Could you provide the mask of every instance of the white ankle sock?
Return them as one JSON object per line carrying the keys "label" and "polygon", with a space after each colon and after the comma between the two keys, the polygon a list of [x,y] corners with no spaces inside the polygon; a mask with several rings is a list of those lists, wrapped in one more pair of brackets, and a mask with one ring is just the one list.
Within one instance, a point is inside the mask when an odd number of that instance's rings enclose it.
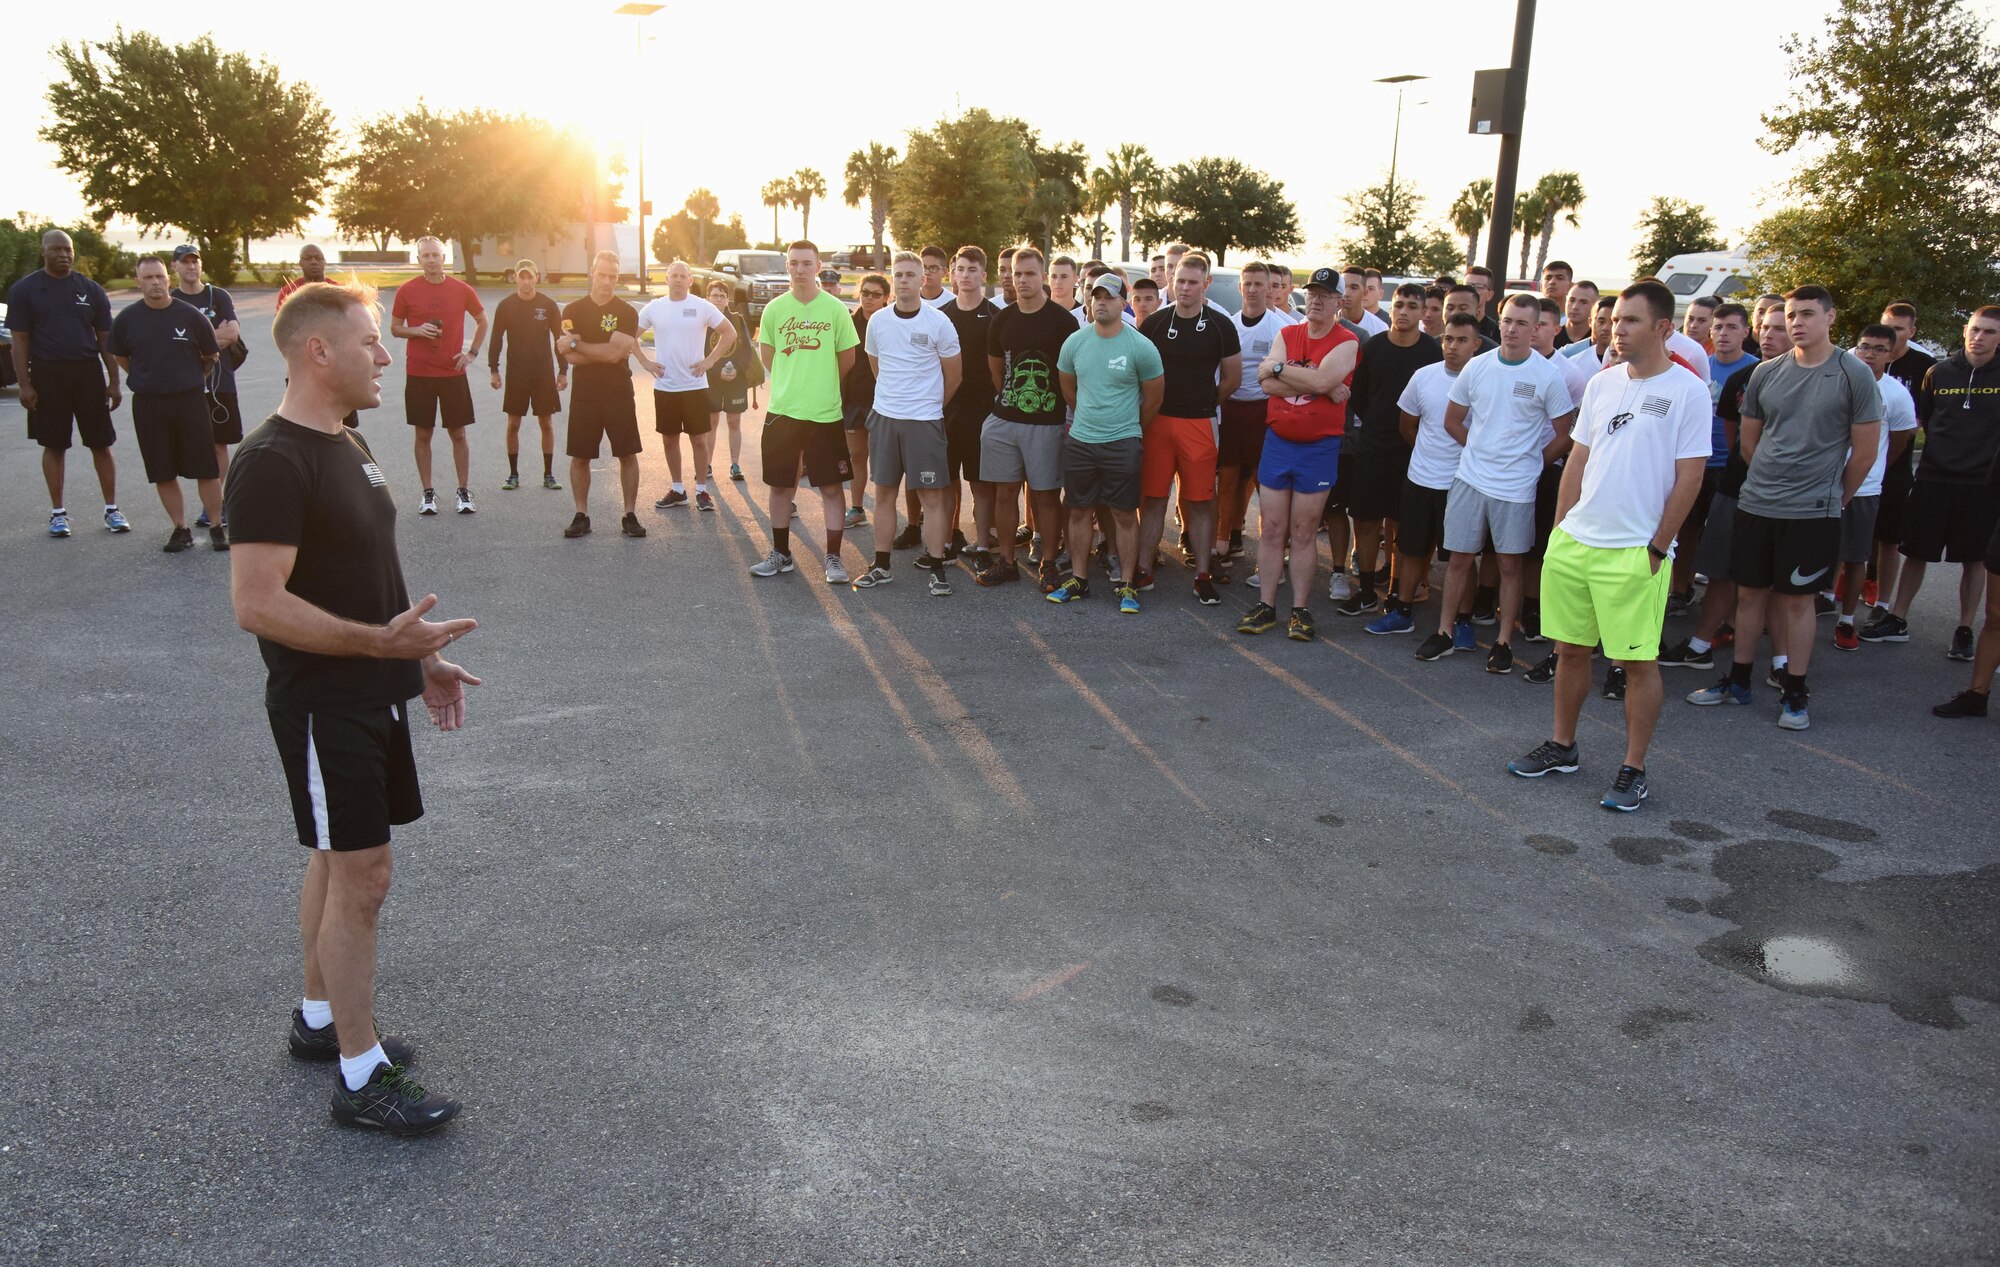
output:
{"label": "white ankle sock", "polygon": [[1788,655],[1775,655],[1772,659],[1772,668],[1774,672],[1783,672],[1788,666]]}
{"label": "white ankle sock", "polygon": [[1690,636],[1689,641],[1689,649],[1697,654],[1706,653],[1712,649],[1712,644],[1697,637]]}
{"label": "white ankle sock", "polygon": [[349,1091],[356,1091],[367,1083],[378,1065],[390,1063],[379,1042],[369,1050],[356,1058],[340,1057],[342,1082]]}
{"label": "white ankle sock", "polygon": [[676,493],[683,493],[685,490],[684,485],[678,481],[674,481],[671,485],[671,490]]}
{"label": "white ankle sock", "polygon": [[305,1024],[314,1029],[324,1028],[334,1023],[329,1001],[303,998],[301,1002],[301,1008]]}
{"label": "white ankle sock", "polygon": [[694,485],[696,493],[703,493],[707,491],[707,487],[705,482],[697,480]]}

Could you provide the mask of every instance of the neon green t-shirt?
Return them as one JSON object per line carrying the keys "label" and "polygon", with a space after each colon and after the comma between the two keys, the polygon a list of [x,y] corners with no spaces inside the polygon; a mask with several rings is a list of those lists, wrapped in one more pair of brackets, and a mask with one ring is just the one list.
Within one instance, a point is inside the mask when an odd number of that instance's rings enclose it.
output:
{"label": "neon green t-shirt", "polygon": [[844,304],[823,290],[809,303],[802,304],[788,291],[771,301],[762,313],[758,341],[775,349],[771,371],[769,413],[813,422],[838,424],[843,420],[839,352],[857,347],[860,341],[851,316]]}

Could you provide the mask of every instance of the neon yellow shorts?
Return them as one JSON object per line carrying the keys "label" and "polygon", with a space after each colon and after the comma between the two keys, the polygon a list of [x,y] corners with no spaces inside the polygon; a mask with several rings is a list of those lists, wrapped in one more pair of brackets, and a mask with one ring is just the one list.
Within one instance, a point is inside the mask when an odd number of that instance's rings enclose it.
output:
{"label": "neon yellow shorts", "polygon": [[1656,659],[1671,582],[1671,562],[1662,562],[1654,572],[1650,551],[1644,546],[1612,549],[1585,546],[1558,527],[1552,534],[1543,565],[1541,588],[1541,629],[1548,638],[1585,647],[1603,641],[1606,657],[1614,661],[1650,661]]}

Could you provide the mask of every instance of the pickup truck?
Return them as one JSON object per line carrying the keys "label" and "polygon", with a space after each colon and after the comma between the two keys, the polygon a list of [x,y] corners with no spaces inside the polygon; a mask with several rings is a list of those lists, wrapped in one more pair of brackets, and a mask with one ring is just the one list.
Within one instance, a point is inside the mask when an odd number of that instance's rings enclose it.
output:
{"label": "pickup truck", "polygon": [[827,262],[830,266],[843,272],[887,271],[891,262],[891,251],[887,246],[879,243],[870,245],[855,245],[833,253]]}
{"label": "pickup truck", "polygon": [[732,307],[747,315],[754,328],[768,302],[789,288],[789,280],[785,270],[785,254],[767,250],[731,249],[718,252],[712,267],[693,270],[696,290],[705,290],[711,281],[721,279],[732,289]]}

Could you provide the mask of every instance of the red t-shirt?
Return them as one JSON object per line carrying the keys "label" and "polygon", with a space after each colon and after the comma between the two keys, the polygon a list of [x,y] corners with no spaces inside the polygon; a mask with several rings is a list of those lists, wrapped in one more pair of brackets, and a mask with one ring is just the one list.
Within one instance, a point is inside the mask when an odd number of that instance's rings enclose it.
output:
{"label": "red t-shirt", "polygon": [[[1267,418],[1271,432],[1292,443],[1308,443],[1343,435],[1347,404],[1335,402],[1323,395],[1272,396],[1269,400]],[[1317,367],[1342,342],[1357,342],[1353,333],[1337,322],[1326,336],[1316,339],[1310,338],[1306,322],[1298,322],[1280,331],[1287,364]],[[1351,386],[1352,372],[1343,382]],[[1267,379],[1267,389],[1274,385]]]}
{"label": "red t-shirt", "polygon": [[274,304],[274,310],[281,307],[287,299],[297,290],[308,283],[302,277],[290,280],[285,283],[277,294]]}
{"label": "red t-shirt", "polygon": [[392,317],[413,328],[435,320],[442,330],[439,339],[408,338],[406,374],[412,377],[444,377],[463,376],[464,370],[454,366],[455,359],[464,349],[465,316],[483,312],[483,305],[474,289],[459,279],[448,276],[436,284],[420,277],[398,286],[392,306]]}

